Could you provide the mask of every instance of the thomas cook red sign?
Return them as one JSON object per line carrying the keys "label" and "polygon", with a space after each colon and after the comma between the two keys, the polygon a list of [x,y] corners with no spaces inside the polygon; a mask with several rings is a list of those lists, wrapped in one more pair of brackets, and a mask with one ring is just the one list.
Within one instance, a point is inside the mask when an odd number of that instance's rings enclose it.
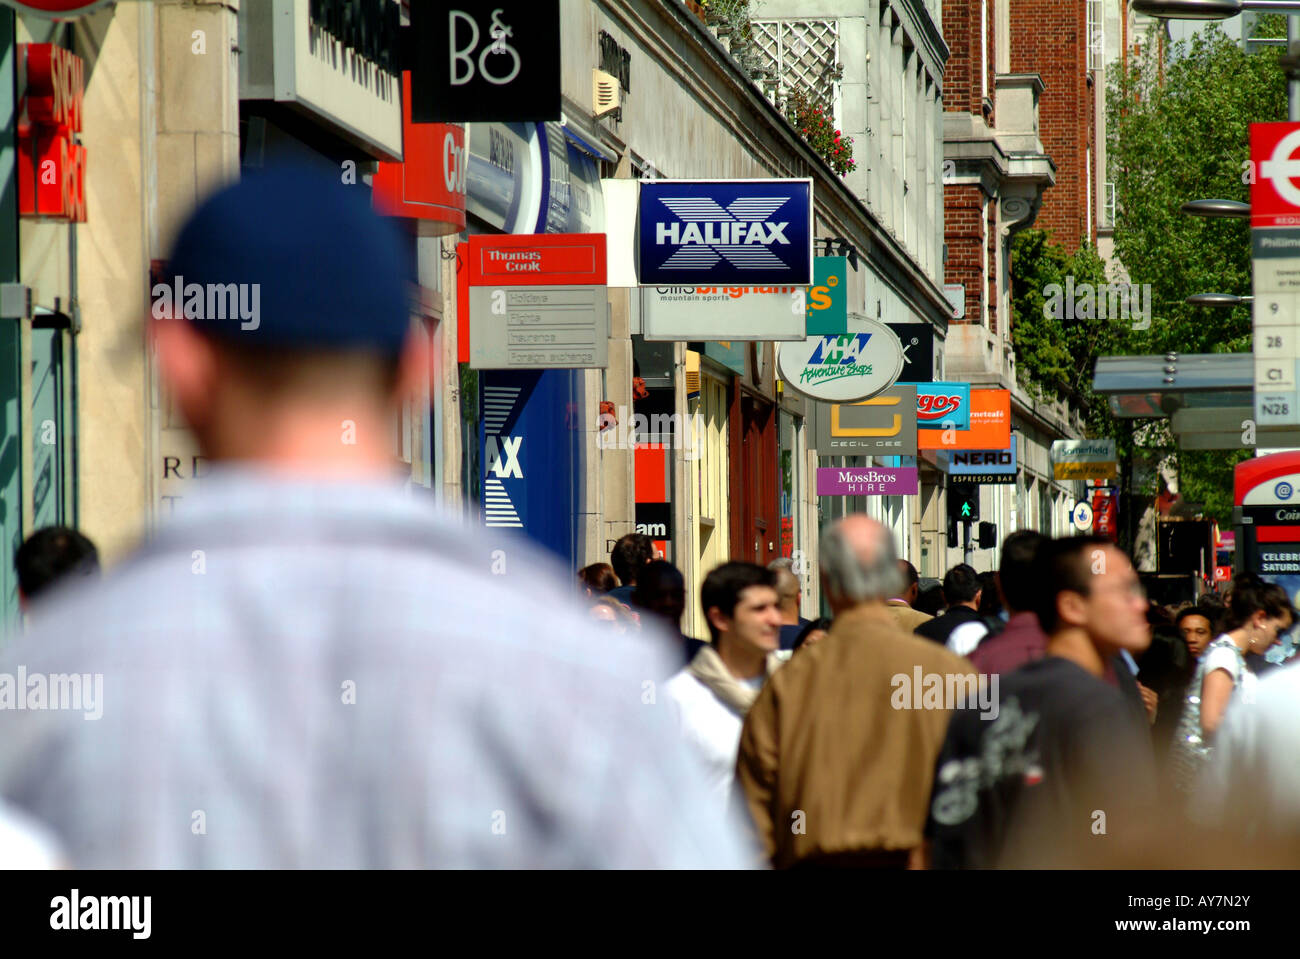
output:
{"label": "thomas cook red sign", "polygon": [[107,4],[111,0],[0,0],[6,5],[16,9],[20,12],[58,20],[75,19],[99,7]]}
{"label": "thomas cook red sign", "polygon": [[1300,227],[1300,123],[1254,123],[1250,127],[1252,185],[1251,190],[1251,226],[1257,228],[1277,228]]}
{"label": "thomas cook red sign", "polygon": [[19,106],[18,133],[19,209],[20,215],[74,222],[86,221],[85,190],[86,150],[75,140],[82,128],[84,77],[82,59],[55,44],[20,44],[18,48]]}

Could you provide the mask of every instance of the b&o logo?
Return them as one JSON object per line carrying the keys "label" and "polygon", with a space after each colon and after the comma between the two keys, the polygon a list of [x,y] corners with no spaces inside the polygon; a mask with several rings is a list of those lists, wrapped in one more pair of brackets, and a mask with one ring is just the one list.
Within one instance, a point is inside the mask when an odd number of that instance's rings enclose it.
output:
{"label": "b&o logo", "polygon": [[[503,86],[513,81],[521,72],[522,64],[519,52],[507,42],[513,35],[512,28],[501,21],[502,8],[493,9],[488,33],[491,43],[483,48],[476,60],[473,53],[480,46],[481,30],[474,16],[461,10],[450,10],[449,15],[450,44],[451,48],[450,80],[451,86],[463,86],[473,81],[476,72],[492,85]],[[468,26],[469,43],[461,45],[462,25]]]}

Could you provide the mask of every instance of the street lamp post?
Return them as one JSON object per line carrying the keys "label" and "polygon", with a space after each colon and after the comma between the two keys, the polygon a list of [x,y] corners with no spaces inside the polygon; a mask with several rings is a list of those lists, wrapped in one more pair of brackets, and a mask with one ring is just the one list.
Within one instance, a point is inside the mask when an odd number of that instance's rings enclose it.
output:
{"label": "street lamp post", "polygon": [[1254,298],[1250,295],[1241,296],[1219,293],[1202,293],[1188,296],[1185,301],[1188,305],[1211,307],[1234,307],[1252,304]]}
{"label": "street lamp post", "polygon": [[1283,13],[1288,14],[1287,29],[1287,54],[1278,60],[1288,74],[1288,119],[1293,122],[1300,122],[1300,18],[1300,0],[1132,0],[1132,9],[1138,13],[1166,19],[1220,20],[1235,16],[1245,11]]}
{"label": "street lamp post", "polygon": [[1211,218],[1222,218],[1249,219],[1251,211],[1250,204],[1238,201],[1219,199],[1203,199],[1186,202],[1181,208],[1181,212],[1190,215]]}

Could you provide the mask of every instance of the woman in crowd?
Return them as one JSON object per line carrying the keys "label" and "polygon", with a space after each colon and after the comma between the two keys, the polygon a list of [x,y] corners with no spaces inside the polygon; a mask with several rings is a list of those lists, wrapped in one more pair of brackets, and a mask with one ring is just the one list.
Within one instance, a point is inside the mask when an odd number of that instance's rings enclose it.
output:
{"label": "woman in crowd", "polygon": [[1201,655],[1187,693],[1171,756],[1176,787],[1186,793],[1195,789],[1199,772],[1211,753],[1214,734],[1220,725],[1233,692],[1240,687],[1243,700],[1252,701],[1256,676],[1247,669],[1245,656],[1249,653],[1262,654],[1294,624],[1296,614],[1284,589],[1246,572],[1237,577],[1228,596],[1223,624],[1224,632],[1211,642]]}

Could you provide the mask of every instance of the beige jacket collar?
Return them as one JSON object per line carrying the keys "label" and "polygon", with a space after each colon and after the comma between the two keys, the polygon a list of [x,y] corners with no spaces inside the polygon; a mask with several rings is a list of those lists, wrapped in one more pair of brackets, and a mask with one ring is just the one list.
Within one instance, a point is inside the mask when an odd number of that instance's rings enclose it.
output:
{"label": "beige jacket collar", "polygon": [[[734,677],[727,668],[717,651],[712,645],[704,645],[697,653],[688,667],[688,672],[707,687],[729,708],[742,717],[746,714],[758,695],[758,690],[752,688]],[[766,662],[765,679],[770,677],[784,661],[774,652],[768,655]]]}

